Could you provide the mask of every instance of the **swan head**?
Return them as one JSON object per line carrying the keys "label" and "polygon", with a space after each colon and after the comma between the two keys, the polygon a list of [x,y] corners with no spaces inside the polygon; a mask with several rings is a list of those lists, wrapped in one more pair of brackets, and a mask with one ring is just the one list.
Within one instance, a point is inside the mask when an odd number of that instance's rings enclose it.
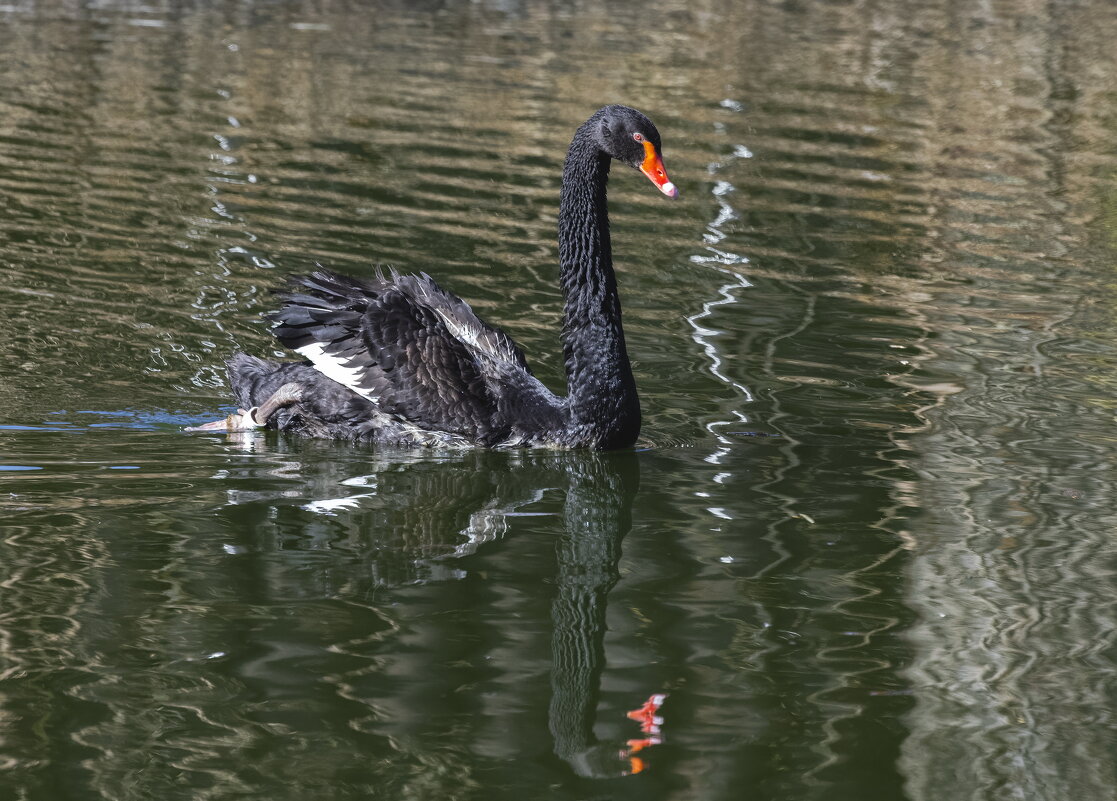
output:
{"label": "swan head", "polygon": [[616,160],[638,169],[667,197],[674,198],[678,196],[678,188],[670,181],[662,160],[660,133],[649,118],[635,109],[620,105],[611,105],[600,109],[594,116],[599,122],[597,129],[598,144],[604,152]]}

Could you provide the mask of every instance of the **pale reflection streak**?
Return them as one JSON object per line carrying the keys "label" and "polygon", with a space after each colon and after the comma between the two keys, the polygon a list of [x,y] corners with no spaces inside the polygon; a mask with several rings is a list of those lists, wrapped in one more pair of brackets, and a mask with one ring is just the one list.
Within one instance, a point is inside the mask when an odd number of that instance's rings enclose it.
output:
{"label": "pale reflection streak", "polygon": [[[739,392],[743,403],[753,402],[753,394],[748,388],[728,377],[722,370],[723,361],[715,340],[722,332],[699,323],[699,321],[712,316],[717,307],[738,303],[736,291],[749,288],[751,284],[742,274],[728,267],[749,263],[748,257],[715,247],[728,237],[722,227],[739,216],[726,198],[735,188],[729,181],[717,180],[711,192],[718,205],[717,217],[708,225],[704,238],[706,253],[691,255],[691,261],[708,267],[731,279],[718,288],[718,297],[702,303],[702,310],[686,318],[693,329],[692,338],[703,350],[709,361],[708,369],[717,379]],[[731,440],[716,430],[737,423],[747,423],[748,419],[744,412],[734,409],[732,413],[736,419],[710,422],[705,427],[720,444],[705,460],[712,464],[719,464],[730,449]],[[736,145],[729,157],[722,161],[710,162],[708,172],[715,176],[725,167],[740,159],[751,158],[753,154],[743,145]],[[722,106],[733,111],[743,110],[741,104],[731,100],[724,100]]]}

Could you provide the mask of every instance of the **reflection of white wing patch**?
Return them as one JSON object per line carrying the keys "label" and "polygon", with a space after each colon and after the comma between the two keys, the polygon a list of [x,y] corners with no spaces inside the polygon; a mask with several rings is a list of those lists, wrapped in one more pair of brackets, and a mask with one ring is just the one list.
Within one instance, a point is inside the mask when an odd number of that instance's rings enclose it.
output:
{"label": "reflection of white wing patch", "polygon": [[376,493],[364,493],[355,495],[337,498],[316,500],[300,507],[305,510],[329,516],[335,516],[339,510],[361,508],[361,498],[374,497]]}
{"label": "reflection of white wing patch", "polygon": [[296,349],[296,351],[312,362],[315,368],[327,377],[341,384],[356,393],[376,403],[378,399],[366,389],[362,387],[361,383],[365,377],[364,371],[347,365],[345,360],[327,352],[323,343],[315,342]]}

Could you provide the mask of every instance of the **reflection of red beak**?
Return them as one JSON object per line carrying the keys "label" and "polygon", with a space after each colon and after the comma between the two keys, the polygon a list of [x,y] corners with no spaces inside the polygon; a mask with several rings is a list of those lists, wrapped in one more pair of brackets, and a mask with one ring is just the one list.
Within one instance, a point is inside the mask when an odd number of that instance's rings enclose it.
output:
{"label": "reflection of red beak", "polygon": [[[667,696],[665,693],[656,693],[649,697],[647,701],[639,708],[626,713],[628,718],[640,723],[641,732],[648,736],[641,739],[633,739],[626,741],[627,749],[621,751],[620,756],[629,760],[629,774],[636,774],[642,772],[646,767],[644,760],[634,755],[651,746],[662,744],[662,739],[659,735],[663,720],[657,713]],[[664,183],[674,189],[663,172]],[[666,190],[661,186],[661,190],[667,194]],[[653,182],[657,179],[652,177]]]}
{"label": "reflection of red beak", "polygon": [[656,693],[651,696],[641,707],[625,714],[629,719],[639,722],[643,733],[648,734],[658,734],[663,723],[663,719],[656,714],[667,697],[667,693]]}
{"label": "reflection of red beak", "polygon": [[678,189],[669,179],[661,158],[654,145],[649,141],[645,140],[643,144],[645,151],[645,158],[639,169],[644,174],[657,186],[662,193],[671,198],[678,197]]}

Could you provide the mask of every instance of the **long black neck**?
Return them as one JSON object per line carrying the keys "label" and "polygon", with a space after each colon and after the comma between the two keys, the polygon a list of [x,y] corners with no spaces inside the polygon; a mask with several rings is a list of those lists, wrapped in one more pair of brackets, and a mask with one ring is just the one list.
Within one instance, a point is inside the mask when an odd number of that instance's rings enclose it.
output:
{"label": "long black neck", "polygon": [[621,322],[621,309],[612,262],[606,192],[610,158],[597,145],[591,132],[593,119],[577,130],[565,162],[559,214],[560,280],[566,306],[562,333],[572,428],[589,436],[594,446],[601,448],[627,447],[635,442],[640,426],[640,409]]}

